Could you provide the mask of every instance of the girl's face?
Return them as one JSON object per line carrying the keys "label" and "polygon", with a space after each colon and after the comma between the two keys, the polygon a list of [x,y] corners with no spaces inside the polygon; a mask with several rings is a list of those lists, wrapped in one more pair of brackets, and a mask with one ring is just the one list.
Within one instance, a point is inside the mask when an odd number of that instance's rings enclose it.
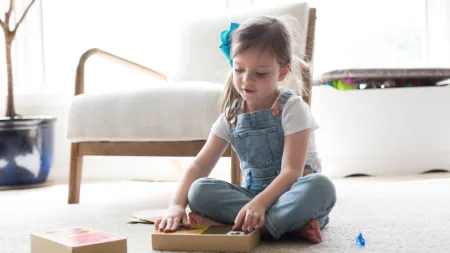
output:
{"label": "girl's face", "polygon": [[236,89],[239,93],[249,104],[260,105],[271,103],[278,93],[277,82],[283,80],[289,72],[289,67],[287,66],[281,68],[276,59],[275,55],[271,51],[254,48],[237,55],[233,59],[233,82]]}

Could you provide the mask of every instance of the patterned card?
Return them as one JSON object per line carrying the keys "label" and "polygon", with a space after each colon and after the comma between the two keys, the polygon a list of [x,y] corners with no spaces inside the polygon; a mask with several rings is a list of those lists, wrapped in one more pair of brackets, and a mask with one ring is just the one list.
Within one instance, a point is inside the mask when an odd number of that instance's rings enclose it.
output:
{"label": "patterned card", "polygon": [[67,228],[49,231],[43,233],[42,236],[53,241],[69,246],[74,247],[96,244],[106,242],[119,240],[123,239],[123,238],[89,228],[85,227],[74,227],[72,228]]}

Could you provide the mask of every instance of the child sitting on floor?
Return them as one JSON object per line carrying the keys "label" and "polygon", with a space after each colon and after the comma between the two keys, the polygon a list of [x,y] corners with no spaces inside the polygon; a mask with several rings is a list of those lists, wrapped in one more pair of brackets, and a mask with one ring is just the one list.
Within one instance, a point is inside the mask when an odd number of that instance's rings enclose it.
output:
{"label": "child sitting on floor", "polygon": [[[303,91],[300,73],[300,58],[296,56],[293,47],[294,35],[282,18],[262,16],[250,19],[241,25],[233,23],[230,29],[221,33],[224,44],[220,47],[229,60],[232,70],[224,91],[222,103],[222,113],[212,127],[208,140],[182,179],[166,215],[155,223],[155,228],[168,232],[177,230],[180,224],[187,226],[198,223],[219,224],[233,224],[235,230],[251,231],[261,229],[277,239],[287,233],[297,235],[314,243],[321,242],[321,230],[330,221],[328,216],[336,201],[335,187],[329,178],[319,173],[321,169],[320,162],[315,154],[313,135],[318,126],[312,115],[309,107],[298,93]],[[238,156],[245,179],[242,186],[233,185],[225,181],[207,178],[217,162],[222,156],[230,142]],[[279,87],[279,83],[287,80],[295,82],[299,87],[296,91]],[[188,204],[192,212],[187,215],[185,210]]]}

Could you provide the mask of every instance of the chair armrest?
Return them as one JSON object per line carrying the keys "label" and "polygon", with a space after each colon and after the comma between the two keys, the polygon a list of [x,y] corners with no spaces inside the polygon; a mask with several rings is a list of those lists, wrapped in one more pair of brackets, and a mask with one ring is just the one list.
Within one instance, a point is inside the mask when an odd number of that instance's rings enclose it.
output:
{"label": "chair armrest", "polygon": [[84,75],[85,65],[87,61],[91,56],[96,55],[102,56],[106,59],[118,62],[127,66],[144,72],[149,74],[162,80],[167,80],[167,77],[163,74],[159,72],[141,65],[131,61],[96,48],[92,48],[82,54],[79,61],[76,72],[75,95],[84,94]]}

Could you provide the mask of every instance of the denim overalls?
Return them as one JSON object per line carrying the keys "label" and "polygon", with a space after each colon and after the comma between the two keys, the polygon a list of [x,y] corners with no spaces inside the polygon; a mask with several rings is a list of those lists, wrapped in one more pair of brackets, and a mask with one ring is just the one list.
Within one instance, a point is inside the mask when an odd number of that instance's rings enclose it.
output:
{"label": "denim overalls", "polygon": [[[240,160],[240,165],[245,177],[244,187],[256,194],[265,189],[275,178],[281,172],[281,165],[284,143],[284,135],[282,123],[282,110],[287,100],[295,94],[291,91],[285,91],[279,98],[274,107],[270,109],[242,114],[238,114],[236,119],[231,121],[231,142]],[[304,169],[307,175],[315,172],[307,162]],[[236,100],[230,109],[236,113],[240,106]]]}
{"label": "denim overalls", "polygon": [[[290,90],[280,95],[278,100],[273,108],[254,112],[236,114],[240,106],[235,100],[230,109],[232,115],[238,114],[230,120],[231,136],[231,143],[240,160],[240,165],[245,178],[242,186],[236,186],[224,181],[208,178],[202,178],[195,181],[188,192],[188,201],[190,209],[198,214],[223,223],[232,224],[241,208],[255,196],[265,189],[281,172],[281,165],[284,143],[284,135],[282,123],[282,114],[283,106],[289,98],[295,94]],[[335,203],[336,197],[334,185],[328,178],[314,171],[309,164],[305,164],[305,174],[311,174],[302,177],[267,210],[265,220],[265,226],[272,236],[276,239],[287,232],[301,228],[312,219],[318,219],[322,229],[328,222],[328,215]]]}

